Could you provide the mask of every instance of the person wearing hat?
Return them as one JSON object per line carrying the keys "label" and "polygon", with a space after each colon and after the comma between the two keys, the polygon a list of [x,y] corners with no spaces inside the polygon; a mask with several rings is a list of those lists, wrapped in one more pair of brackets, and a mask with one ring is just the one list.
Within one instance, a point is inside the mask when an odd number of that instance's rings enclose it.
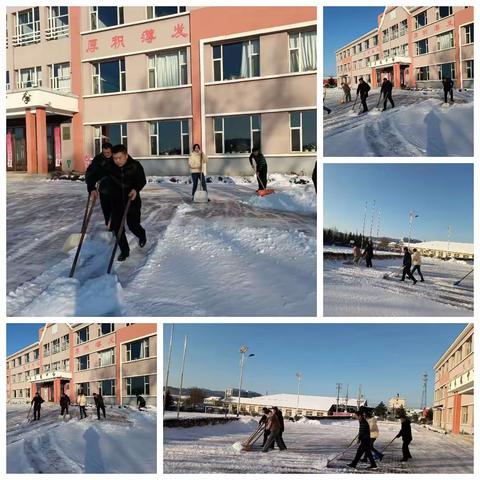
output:
{"label": "person wearing hat", "polygon": [[357,417],[359,421],[359,427],[358,440],[360,444],[357,450],[356,455],[352,462],[347,465],[347,466],[355,469],[363,454],[365,454],[370,462],[370,466],[366,468],[369,470],[378,468],[372,454],[371,447],[370,428],[365,416],[365,413],[363,409],[361,409],[356,412]]}
{"label": "person wearing hat", "polygon": [[401,428],[396,438],[400,438],[401,436],[403,442],[402,447],[402,451],[403,455],[402,462],[406,462],[412,458],[409,449],[409,445],[412,441],[412,437],[411,424],[410,420],[407,418],[405,414],[401,414],[400,417],[401,424]]}

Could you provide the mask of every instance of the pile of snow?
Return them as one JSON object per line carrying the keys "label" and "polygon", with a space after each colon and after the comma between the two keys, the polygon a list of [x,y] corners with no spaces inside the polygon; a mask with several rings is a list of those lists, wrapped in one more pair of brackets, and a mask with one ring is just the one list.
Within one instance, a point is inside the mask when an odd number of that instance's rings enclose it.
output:
{"label": "pile of snow", "polygon": [[265,196],[253,195],[251,197],[246,203],[251,206],[258,208],[270,209],[303,214],[315,214],[316,212],[317,196],[312,184],[309,188],[289,190],[282,192],[276,192]]}
{"label": "pile of snow", "polygon": [[321,425],[319,421],[320,420],[309,419],[306,417],[302,416],[301,418],[297,420],[297,423],[304,424],[315,425],[319,426]]}

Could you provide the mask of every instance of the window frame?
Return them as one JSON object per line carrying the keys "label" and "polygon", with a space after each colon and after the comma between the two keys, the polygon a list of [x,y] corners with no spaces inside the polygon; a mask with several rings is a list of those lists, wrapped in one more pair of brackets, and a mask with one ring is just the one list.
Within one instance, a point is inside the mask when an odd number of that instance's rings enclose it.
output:
{"label": "window frame", "polygon": [[[87,354],[83,355],[76,357],[76,371],[78,372],[88,370],[90,369],[90,354]],[[86,368],[80,368],[81,359],[84,359],[86,356]]]}
{"label": "window frame", "polygon": [[[90,341],[89,331],[89,327],[87,326],[76,331],[76,345],[80,345],[89,341]],[[84,332],[82,331],[86,331],[86,340],[82,341],[80,341],[80,332]]]}
{"label": "window frame", "polygon": [[[38,88],[42,86],[42,70],[41,66],[22,68],[16,70],[17,74],[17,89]],[[22,76],[22,72],[28,71],[29,69],[33,79],[26,82],[21,81]],[[26,85],[26,83],[30,83],[30,86]]]}
{"label": "window frame", "polygon": [[[120,125],[120,139],[122,144],[126,147],[128,147],[128,122],[122,122],[124,123],[119,123],[92,125],[93,131],[93,150],[95,155],[101,153],[101,146],[104,141],[104,137],[109,139],[111,138],[103,133],[103,128],[104,128],[116,125]],[[99,131],[100,136],[96,135]]]}
{"label": "window frame", "polygon": [[[427,66],[416,67],[416,81],[430,81],[430,74],[429,65],[425,65]],[[426,79],[423,79],[419,78],[421,72],[423,68],[426,75]]]}
{"label": "window frame", "polygon": [[[102,323],[98,324],[98,337],[108,335],[115,332],[115,323],[109,323],[107,324]],[[102,332],[102,325],[110,325],[111,330],[109,332],[105,333]]]}
{"label": "window frame", "polygon": [[[414,30],[419,30],[417,29],[423,28],[429,25],[428,23],[428,19],[427,10],[425,10],[414,16],[414,26],[415,26]],[[418,22],[418,17],[422,15],[423,16],[425,20],[425,24],[423,25],[419,25]]]}
{"label": "window frame", "polygon": [[[149,337],[148,337],[130,342],[126,344],[126,362],[128,362],[142,360],[150,358],[150,346]],[[135,343],[144,343],[144,348],[143,346],[144,353],[144,357],[140,356],[139,358],[132,359],[131,345]],[[142,349],[142,347],[141,346],[140,349],[140,353]]]}
{"label": "window frame", "polygon": [[[429,45],[428,38],[424,38],[426,39],[422,39],[415,42],[415,48],[416,56],[424,55],[429,53]],[[425,42],[426,50],[425,52],[421,53],[419,51],[419,45],[421,42]]]}
{"label": "window frame", "polygon": [[[12,40],[12,46],[22,46],[40,42],[41,29],[40,28],[40,14],[39,7],[31,7],[14,13],[14,31],[15,33]],[[20,15],[25,14],[31,14],[31,20],[25,23],[20,24],[19,19]],[[31,25],[32,31],[27,33],[20,33],[21,29],[23,25]]]}
{"label": "window frame", "polygon": [[[304,118],[303,117],[305,112],[315,112],[315,110],[304,110],[300,111],[289,112],[289,117],[290,139],[290,153],[299,153],[310,152],[310,150],[303,150],[303,138],[304,134],[303,129],[303,123]],[[299,130],[299,144],[300,150],[293,150],[293,130]],[[297,113],[300,115],[300,122],[299,126],[292,127],[292,114]],[[318,144],[313,152],[313,153],[317,153]]]}
{"label": "window frame", "polygon": [[466,43],[462,45],[470,45],[474,43],[474,23],[472,22],[464,27],[465,31],[465,41]]}
{"label": "window frame", "polygon": [[[219,44],[212,44],[212,77],[214,82],[224,82],[239,81],[252,78],[261,78],[260,51],[260,36],[245,39],[240,39]],[[224,79],[224,46],[226,45],[239,44],[248,43],[247,51],[248,61],[248,68],[250,75],[253,71],[253,64],[252,57],[257,56],[258,58],[258,75],[251,75],[244,77],[232,79]],[[220,61],[220,72],[221,76],[220,80],[215,80],[215,62]],[[214,58],[214,47],[220,47],[220,58]],[[258,53],[253,52],[252,44],[254,40],[258,42]]]}
{"label": "window frame", "polygon": [[[139,393],[141,395],[150,396],[150,391],[149,386],[150,384],[149,379],[149,375],[140,375],[138,376],[126,377],[126,395],[129,396],[133,396],[136,394],[132,393],[132,379],[135,378],[143,378],[143,392]],[[148,389],[148,394],[147,392]]]}
{"label": "window frame", "polygon": [[[438,80],[442,81],[443,79],[442,66],[445,65],[450,65],[450,75],[447,76],[453,81],[456,80],[456,75],[455,62],[446,62],[444,63],[436,65],[438,66]],[[455,359],[454,362],[455,364]]]}
{"label": "window frame", "polygon": [[[259,133],[260,146],[261,144],[261,134],[262,130],[261,125],[261,114],[243,114],[241,115],[223,115],[225,116],[212,117],[213,125],[214,142],[215,154],[230,155],[243,155],[250,154],[252,150],[254,142],[253,135],[254,131]],[[237,152],[231,153],[225,153],[225,118],[230,117],[244,117],[249,116],[250,136],[250,152],[245,152],[241,153]],[[222,152],[218,152],[216,148],[216,135],[222,133]],[[217,119],[222,119],[222,131],[216,130],[215,121]],[[253,128],[253,116],[258,116],[258,120],[259,128]]]}
{"label": "window frame", "polygon": [[[438,21],[453,15],[453,7],[451,6],[437,6],[436,9],[436,21]],[[440,15],[440,9],[443,8],[449,8],[449,12],[447,15],[441,16]]]}
{"label": "window frame", "polygon": [[[111,7],[95,6],[91,6],[90,4],[89,9],[89,22],[90,30],[102,30],[108,28],[112,28],[120,25],[124,25],[124,13],[123,6],[116,6],[117,10],[117,24],[105,27],[98,27],[98,8],[109,8]],[[93,24],[93,18],[95,18],[95,27]]]}
{"label": "window frame", "polygon": [[[71,62],[62,62],[60,63],[51,64],[48,66],[50,71],[49,80],[49,84],[51,89],[55,91],[71,92]],[[68,86],[64,88],[59,88],[58,83],[63,80],[68,81]],[[55,76],[55,67],[62,68],[62,76]],[[68,77],[63,72],[63,66],[67,66],[68,72]]]}
{"label": "window frame", "polygon": [[[474,78],[474,59],[467,59],[469,60],[465,60],[465,75],[466,75],[465,79],[468,80],[473,80]],[[469,69],[470,71],[470,76],[469,73]],[[471,349],[470,352],[468,353],[471,353]],[[471,66],[468,65],[471,64]]]}
{"label": "window frame", "polygon": [[[105,60],[103,61],[91,62],[92,67],[91,92],[92,95],[107,95],[117,93],[126,92],[126,72],[125,57],[118,57],[120,58]],[[118,76],[119,90],[112,92],[102,92],[102,80],[101,65],[108,64],[113,64],[118,61]]]}
{"label": "window frame", "polygon": [[[104,367],[108,366],[115,365],[115,347],[112,347],[98,351],[98,367]],[[102,354],[107,352],[111,352],[110,357],[110,363],[103,364],[102,357],[103,359]]]}
{"label": "window frame", "polygon": [[[168,17],[177,15],[182,14],[187,12],[186,7],[187,6],[182,6],[176,5],[172,6],[177,8],[177,12],[175,13],[168,14],[159,16],[155,16],[155,7],[160,5],[150,5],[146,7],[146,19],[154,19]],[[150,15],[151,12],[151,17]]]}
{"label": "window frame", "polygon": [[[439,52],[447,50],[455,47],[454,32],[454,30],[450,30],[442,33],[438,35],[436,35],[436,52]],[[441,41],[440,38],[447,35],[449,35],[450,42],[450,46],[446,48],[441,49],[440,46]]]}
{"label": "window frame", "polygon": [[[70,36],[69,35],[69,8],[70,7],[66,6],[68,12],[65,14],[53,15],[53,9],[56,8],[60,9],[65,6],[59,5],[53,6],[47,6],[47,21],[48,25],[46,31],[45,29],[46,40],[52,40]],[[65,17],[68,19],[66,25],[56,26],[56,20]]]}
{"label": "window frame", "polygon": [[[158,58],[169,53],[168,51],[155,52],[148,55],[147,64],[147,69],[148,89],[173,88],[188,85],[188,52],[186,47],[177,49],[170,50],[171,53],[176,50],[178,58],[178,71],[180,82],[178,85],[170,86],[160,86],[158,83],[156,63]],[[154,86],[151,85],[151,72],[153,74]],[[185,53],[185,61],[182,60],[182,53]],[[185,70],[185,79],[183,74]]]}
{"label": "window frame", "polygon": [[[151,120],[149,129],[150,151],[150,156],[165,157],[184,156],[190,154],[190,127],[188,119],[173,119],[169,120],[168,119],[164,120],[152,121]],[[181,153],[172,155],[164,154],[160,154],[160,122],[178,122],[180,130],[180,149]],[[155,150],[155,154],[152,149],[152,139],[155,139]],[[187,148],[185,148],[185,137],[187,137]],[[186,133],[184,127],[186,123]]]}
{"label": "window frame", "polygon": [[[314,70],[302,70],[300,62],[301,54],[301,41],[300,41],[302,34],[308,33],[312,33],[314,32],[317,37],[318,31],[315,29],[311,30],[306,30],[295,32],[288,32],[288,53],[289,69],[289,73],[297,73],[314,72],[318,72],[318,67]],[[293,71],[292,68],[291,51],[293,50],[297,52],[297,57],[298,71]],[[297,47],[290,47],[290,36],[297,36]],[[361,44],[360,42],[359,47],[361,53]],[[367,42],[368,40],[364,41]]]}
{"label": "window frame", "polygon": [[[98,381],[98,385],[97,385],[99,393],[103,397],[115,397],[116,395],[116,382],[115,378],[111,379],[103,379]],[[105,394],[103,388],[103,382],[110,382],[110,394]]]}

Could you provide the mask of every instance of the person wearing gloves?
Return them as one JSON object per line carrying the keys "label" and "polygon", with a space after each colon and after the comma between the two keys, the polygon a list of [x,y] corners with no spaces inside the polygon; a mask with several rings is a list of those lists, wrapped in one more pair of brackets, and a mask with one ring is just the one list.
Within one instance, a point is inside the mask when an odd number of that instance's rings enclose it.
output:
{"label": "person wearing gloves", "polygon": [[208,159],[205,153],[203,153],[199,144],[193,144],[193,150],[189,157],[189,165],[192,178],[193,187],[192,188],[192,201],[197,189],[199,179],[201,180],[201,184],[204,191],[208,191],[207,190],[206,180],[204,170],[204,165],[206,166]]}

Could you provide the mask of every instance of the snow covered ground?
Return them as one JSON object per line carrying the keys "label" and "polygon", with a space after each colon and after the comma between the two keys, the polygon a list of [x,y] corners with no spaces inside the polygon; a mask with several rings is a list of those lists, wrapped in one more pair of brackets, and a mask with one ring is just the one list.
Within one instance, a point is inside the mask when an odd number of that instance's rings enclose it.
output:
{"label": "snow covered ground", "polygon": [[75,251],[63,254],[62,245],[69,235],[80,231],[86,197],[85,185],[81,182],[55,181],[9,176],[7,185],[7,313],[12,316],[192,316],[196,315],[217,316],[314,316],[316,311],[316,197],[313,184],[292,183],[299,180],[308,181],[294,176],[273,175],[271,186],[278,192],[258,200],[254,192],[256,187],[251,178],[223,179],[227,183],[216,182],[208,186],[211,202],[207,204],[191,204],[191,185],[161,177],[152,178],[142,193],[142,222],[147,232],[148,244],[143,250],[139,248],[135,238],[127,234],[131,248],[131,256],[123,263],[114,262],[114,275],[105,275],[113,241],[104,229],[100,206],[95,209],[74,279],[69,279],[68,275]]}
{"label": "snow covered ground", "polygon": [[7,473],[157,473],[156,409],[139,412],[134,409],[107,408],[105,420],[97,420],[96,409],[87,409],[88,419],[79,420],[77,407],[70,407],[71,419],[66,422],[58,417],[60,407],[43,404],[39,421],[26,422],[29,405],[7,405]]}
{"label": "snow covered ground", "polygon": [[[394,89],[393,94],[395,108],[390,110],[390,103],[384,113],[375,111],[379,98],[379,89],[371,89],[367,102],[370,112],[365,115],[358,115],[351,111],[353,103],[339,104],[343,94],[340,89],[328,89],[325,105],[332,110],[331,114],[324,113],[324,155],[329,157],[346,156],[473,156],[473,91],[454,92],[455,103],[447,108],[443,107],[443,91],[411,91]],[[355,107],[355,113],[360,109],[360,100]],[[352,90],[352,99],[355,100],[355,92]]]}
{"label": "snow covered ground", "polygon": [[[283,452],[276,450],[266,453],[260,451],[260,441],[256,444],[252,452],[238,452],[232,448],[233,443],[245,441],[258,424],[256,420],[250,417],[243,417],[237,422],[231,422],[226,424],[187,428],[164,428],[164,473],[349,473],[363,470],[367,464],[359,463],[359,470],[353,470],[344,466],[354,458],[355,446],[333,463],[335,468],[327,468],[327,462],[343,451],[358,433],[358,421],[328,421],[285,422],[284,439],[288,449]],[[469,439],[458,438],[433,432],[417,425],[412,425],[413,440],[410,449],[414,459],[406,465],[401,464],[401,441],[397,440],[386,450],[383,462],[379,462],[380,468],[375,472],[382,473],[473,473],[473,442]],[[380,436],[375,445],[381,451],[399,431],[401,424],[392,422],[379,422]]]}
{"label": "snow covered ground", "polygon": [[[350,247],[331,245],[324,245],[323,251],[325,252],[332,253],[343,253],[347,254],[352,255],[352,250],[354,250]],[[403,254],[399,252],[385,251],[375,250],[375,255],[378,256],[388,256],[395,255],[402,256]]]}
{"label": "snow covered ground", "polygon": [[[425,279],[423,283],[419,281],[415,285],[408,279],[400,283],[400,277],[395,274],[388,279],[382,278],[386,273],[400,271],[402,259],[385,260],[373,259],[373,268],[367,269],[364,263],[360,266],[346,265],[343,260],[324,260],[324,316],[473,316],[473,275],[468,276],[458,287],[452,284],[461,278],[473,268],[471,264],[461,261],[447,261],[423,257],[421,269]],[[415,272],[415,277],[419,280],[419,275]]]}

